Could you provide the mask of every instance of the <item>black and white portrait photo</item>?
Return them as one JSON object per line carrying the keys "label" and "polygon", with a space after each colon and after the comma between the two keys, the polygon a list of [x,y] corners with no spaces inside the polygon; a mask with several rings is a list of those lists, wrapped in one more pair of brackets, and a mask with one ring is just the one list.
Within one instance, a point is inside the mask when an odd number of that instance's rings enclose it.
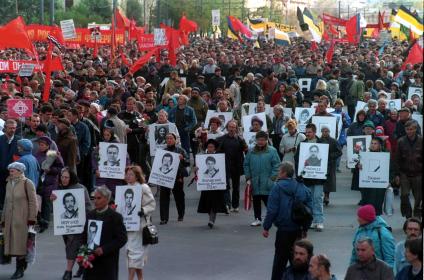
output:
{"label": "black and white portrait photo", "polygon": [[76,199],[74,195],[71,193],[69,192],[65,194],[62,199],[64,210],[64,211],[61,215],[61,219],[73,219],[78,218],[78,206],[76,203]]}
{"label": "black and white portrait photo", "polygon": [[249,115],[245,116],[242,118],[242,122],[243,128],[245,132],[249,131],[250,132],[256,132],[263,131],[267,132],[268,131],[267,127],[266,118],[266,114],[264,113],[259,113],[257,114]]}
{"label": "black and white portrait photo", "polygon": [[54,190],[52,193],[57,197],[53,202],[53,213],[54,231],[54,235],[64,235],[82,233],[84,229],[85,219],[85,204],[84,189],[71,189],[67,190]]}
{"label": "black and white portrait photo", "polygon": [[221,131],[225,131],[226,124],[232,119],[233,119],[233,113],[231,112],[219,112],[212,110],[208,110],[207,113],[204,124],[203,123],[203,128],[207,129],[208,128],[209,128],[210,123],[209,123],[211,118],[214,117],[218,117],[221,121],[221,127],[218,129]]}
{"label": "black and white portrait photo", "polygon": [[330,137],[336,139],[337,135],[336,136],[337,128],[337,118],[334,116],[312,116],[312,123],[316,125],[317,129],[316,133],[317,137],[321,137],[321,130],[324,126],[330,130]]}
{"label": "black and white portrait photo", "polygon": [[140,228],[140,218],[137,213],[140,211],[141,205],[142,193],[142,189],[141,185],[133,185],[135,186],[126,185],[124,186],[117,186],[116,189],[115,202],[117,206],[116,211],[122,215],[124,223],[126,227],[127,231],[138,231]]}
{"label": "black and white portrait photo", "polygon": [[197,173],[198,178],[197,183],[197,191],[213,190],[226,189],[226,183],[225,160],[225,154],[200,154],[196,156],[196,164],[199,169]]}
{"label": "black and white portrait photo", "polygon": [[93,250],[97,248],[100,244],[102,229],[102,227],[103,221],[95,220],[88,220],[87,229],[87,246],[88,248]]}
{"label": "black and white portrait photo", "polygon": [[179,154],[160,149],[159,148],[156,152],[153,163],[151,173],[149,177],[149,183],[155,184],[164,187],[173,188],[176,177],[178,171],[178,167],[180,162]]}
{"label": "black and white portrait photo", "polygon": [[155,123],[148,126],[148,137],[150,149],[150,156],[154,156],[157,149],[165,149],[166,145],[166,143],[165,138],[168,133],[175,133],[176,135],[179,140],[179,136],[178,131],[175,124],[174,123],[158,124]]}
{"label": "black and white portrait photo", "polygon": [[299,158],[298,171],[298,175],[304,178],[322,179],[326,179],[328,161],[329,145],[322,143],[308,143],[302,142],[300,145]]}
{"label": "black and white portrait photo", "polygon": [[314,108],[310,108],[296,107],[295,110],[295,118],[298,123],[298,128],[301,133],[305,132],[306,126],[306,125],[313,114],[314,114],[315,110]]}
{"label": "black and white portrait photo", "polygon": [[127,150],[127,144],[115,143],[99,142],[99,154],[100,158],[99,163],[99,170],[101,178],[105,178],[124,179],[125,174],[125,170]]}
{"label": "black and white portrait photo", "polygon": [[357,164],[359,160],[359,156],[360,152],[364,152],[367,151],[370,145],[371,141],[371,135],[362,135],[358,136],[348,136],[347,139],[347,167],[350,168],[354,168],[356,164]]}
{"label": "black and white portrait photo", "polygon": [[412,99],[413,94],[414,95],[418,95],[421,99],[423,96],[423,91],[422,87],[411,87],[411,85],[408,89],[408,99]]}

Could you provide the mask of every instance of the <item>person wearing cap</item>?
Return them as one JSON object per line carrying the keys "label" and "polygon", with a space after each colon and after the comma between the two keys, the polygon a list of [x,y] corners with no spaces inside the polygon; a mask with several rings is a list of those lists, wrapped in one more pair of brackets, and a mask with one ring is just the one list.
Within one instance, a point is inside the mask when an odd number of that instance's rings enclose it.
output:
{"label": "person wearing cap", "polygon": [[40,194],[42,198],[41,211],[41,215],[39,223],[41,232],[47,229],[50,221],[50,214],[52,211],[52,205],[50,200],[50,196],[53,190],[56,190],[58,186],[58,182],[60,171],[64,166],[63,160],[60,154],[56,150],[52,150],[51,147],[54,142],[50,138],[46,136],[41,136],[37,138],[37,143],[38,147],[37,151],[34,155],[40,167],[40,174],[43,179],[41,182],[40,190]]}
{"label": "person wearing cap", "polygon": [[254,82],[254,74],[249,72],[246,76],[245,80],[241,83],[240,91],[241,95],[241,104],[248,103],[256,103],[258,99],[258,98],[261,94],[261,90],[259,86]]}
{"label": "person wearing cap", "polygon": [[373,242],[375,251],[375,257],[380,260],[384,261],[387,265],[393,268],[394,264],[395,248],[395,240],[391,231],[391,229],[386,222],[381,216],[377,215],[374,206],[369,203],[358,208],[357,213],[357,219],[359,226],[356,230],[353,239],[353,247],[350,262],[351,265],[358,262],[358,256],[355,247],[356,243],[363,238],[366,237],[370,238]]}
{"label": "person wearing cap", "polygon": [[410,109],[406,107],[402,107],[398,112],[399,112],[399,119],[396,125],[394,132],[394,137],[397,139],[401,138],[401,137],[406,135],[406,131],[405,126],[408,121],[411,121],[416,122],[417,128],[416,134],[421,135],[421,128],[417,121],[413,119],[412,118]]}
{"label": "person wearing cap", "polygon": [[203,83],[204,81],[204,77],[202,74],[202,70],[200,66],[199,68],[198,61],[199,60],[193,59],[190,64],[190,65],[187,70],[187,85],[193,87],[193,83],[194,84],[201,81],[200,80],[199,77],[202,76],[203,78]]}
{"label": "person wearing cap", "polygon": [[6,167],[10,175],[7,180],[5,200],[0,222],[2,229],[4,241],[4,254],[7,256],[12,256],[16,257],[16,270],[10,279],[18,279],[23,277],[27,264],[26,260],[28,233],[29,227],[35,225],[37,218],[37,202],[35,186],[32,181],[25,176],[26,166],[20,162],[13,162]]}
{"label": "person wearing cap", "polygon": [[[405,131],[406,135],[399,138],[394,160],[395,166],[395,172],[400,180],[401,190],[401,210],[402,216],[408,218],[413,216],[421,218],[422,216],[422,161],[423,137],[418,134],[419,128],[417,122],[412,120],[410,120],[405,123]],[[412,209],[409,197],[410,192],[412,192],[414,199],[414,208]]]}
{"label": "person wearing cap", "polygon": [[217,87],[218,88],[224,89],[226,87],[226,83],[224,78],[222,75],[222,71],[220,67],[216,67],[214,73],[213,77],[212,75],[211,77],[208,84],[208,88],[212,93],[216,91]]}
{"label": "person wearing cap", "polygon": [[39,181],[40,175],[40,167],[36,159],[33,155],[32,153],[33,145],[31,141],[31,140],[24,138],[17,141],[18,154],[20,157],[17,162],[23,163],[26,167],[24,172],[26,177],[27,178],[31,180],[36,188],[38,188]]}
{"label": "person wearing cap", "polygon": [[[197,210],[198,213],[208,213],[209,217],[208,227],[212,229],[214,227],[217,213],[226,213],[226,209],[224,197],[225,193],[225,190],[209,190],[205,191],[201,191],[199,202]],[[206,154],[215,154],[217,151],[219,145],[217,141],[213,139],[209,139],[206,144]],[[206,172],[201,170],[199,171],[197,167],[195,167],[196,172]],[[208,161],[208,159],[205,160]]]}
{"label": "person wearing cap", "polygon": [[33,144],[33,149],[32,151],[34,156],[38,151],[38,139],[41,137],[49,137],[51,140],[50,149],[56,151],[58,150],[56,143],[51,138],[49,135],[47,126],[43,124],[39,124],[41,125],[38,125],[35,131],[36,131],[36,137],[35,137],[32,139],[31,140]]}
{"label": "person wearing cap", "polygon": [[251,226],[260,226],[262,223],[261,200],[267,206],[268,196],[275,181],[276,181],[279,169],[280,161],[277,151],[274,147],[268,144],[268,134],[262,131],[256,132],[256,143],[253,149],[252,149],[247,153],[243,164],[246,181],[247,184],[251,184],[253,197],[254,216],[255,220],[251,224]]}
{"label": "person wearing cap", "polygon": [[190,85],[192,89],[197,87],[199,90],[199,92],[208,91],[208,87],[205,82],[205,76],[201,75],[198,75],[195,82],[191,83]]}
{"label": "person wearing cap", "polygon": [[68,120],[64,118],[60,118],[57,122],[58,133],[56,143],[59,151],[61,155],[65,166],[69,167],[72,171],[76,173],[76,166],[79,154],[78,149],[78,141],[76,137],[72,132],[70,128],[71,124]]}
{"label": "person wearing cap", "polygon": [[378,103],[376,100],[372,99],[369,99],[367,103],[368,107],[367,116],[367,120],[369,120],[373,122],[374,124],[374,126],[380,126],[384,125],[385,118],[384,117],[377,109]]}

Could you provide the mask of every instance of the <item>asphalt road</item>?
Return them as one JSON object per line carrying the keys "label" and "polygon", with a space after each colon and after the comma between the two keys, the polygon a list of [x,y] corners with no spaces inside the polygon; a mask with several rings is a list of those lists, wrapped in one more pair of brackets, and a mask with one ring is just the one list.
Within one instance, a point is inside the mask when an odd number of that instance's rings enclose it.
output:
{"label": "asphalt road", "polygon": [[[253,209],[249,212],[241,209],[240,213],[227,216],[223,213],[217,216],[216,225],[212,230],[207,227],[208,215],[196,213],[200,194],[196,190],[194,185],[186,189],[186,214],[184,222],[177,222],[176,206],[171,198],[170,219],[168,225],[159,225],[160,243],[149,248],[149,258],[144,270],[144,279],[166,280],[170,279],[175,280],[263,280],[270,279],[274,249],[275,229],[272,229],[270,237],[266,239],[261,236],[262,228],[249,226],[253,219]],[[347,269],[352,246],[352,238],[356,225],[356,212],[359,193],[350,190],[351,172],[343,168],[337,179],[337,192],[331,194],[331,201],[329,206],[325,208],[325,228],[323,232],[309,231],[308,238],[314,243],[315,253],[324,253],[330,258],[332,265],[332,271],[338,278],[342,280]],[[51,228],[47,231],[39,235],[37,241],[37,253],[36,262],[27,269],[24,279],[45,280],[61,279],[65,268],[65,254],[63,242],[61,236],[54,236]],[[392,217],[383,216],[393,229],[394,234],[397,241],[403,238],[402,227],[403,219],[400,214],[399,207],[400,203],[399,197],[395,197],[395,212]],[[126,259],[124,254],[125,250],[121,250],[120,267],[120,279],[127,279]],[[14,270],[14,265],[0,266],[0,279],[8,279]],[[159,222],[159,210],[158,205],[153,217],[155,224]],[[242,187],[241,198],[243,197],[244,187]]]}

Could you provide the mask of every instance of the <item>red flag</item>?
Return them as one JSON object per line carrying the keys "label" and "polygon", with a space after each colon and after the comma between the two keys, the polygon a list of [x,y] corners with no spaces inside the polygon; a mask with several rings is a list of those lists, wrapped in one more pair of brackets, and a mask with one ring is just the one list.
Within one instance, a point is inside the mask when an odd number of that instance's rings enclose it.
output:
{"label": "red flag", "polygon": [[122,50],[120,54],[122,62],[127,66],[131,66],[129,64],[129,62],[126,57],[124,53],[123,54]]}
{"label": "red flag", "polygon": [[423,41],[421,40],[419,44],[419,41],[418,41],[414,44],[410,50],[408,55],[401,69],[404,70],[406,69],[406,65],[409,64],[415,65],[416,64],[423,63],[423,50],[422,43]]}
{"label": "red flag", "polygon": [[26,30],[25,24],[21,16],[20,16],[5,25],[0,28],[0,48],[18,48],[25,49],[32,53],[34,52],[33,46]]}
{"label": "red flag", "polygon": [[359,15],[355,15],[347,21],[346,26],[347,39],[349,43],[355,44],[359,43],[360,30],[359,25]]}
{"label": "red flag", "polygon": [[152,56],[156,54],[156,48],[155,48],[146,53],[145,55],[140,58],[130,67],[129,72],[133,74],[137,71],[149,61]]}
{"label": "red flag", "polygon": [[130,20],[122,14],[121,13],[118,9],[116,9],[114,15],[115,20],[116,18],[116,27],[121,29],[125,29],[130,27]]}
{"label": "red flag", "polygon": [[22,80],[20,76],[18,75],[17,74],[16,81],[18,84],[19,82],[19,86],[17,86],[18,91],[21,92],[22,90]]}
{"label": "red flag", "polygon": [[48,102],[50,93],[51,81],[51,72],[52,58],[53,44],[50,40],[49,43],[47,56],[44,67],[44,70],[46,74],[46,77],[44,85],[44,89],[42,97],[42,101],[44,102]]}
{"label": "red flag", "polygon": [[318,47],[316,42],[314,41],[312,41],[311,44],[311,51],[315,52],[316,51],[318,50]]}
{"label": "red flag", "polygon": [[182,16],[180,20],[179,27],[179,29],[185,32],[185,33],[196,32],[198,27],[197,23],[193,21],[187,19],[186,16]]}
{"label": "red flag", "polygon": [[5,80],[2,84],[1,87],[1,89],[7,91],[8,89],[8,81],[10,80],[10,76],[8,75],[6,75]]}
{"label": "red flag", "polygon": [[332,60],[332,59],[334,52],[335,43],[332,41],[329,49],[327,50],[326,55],[326,60],[328,64],[331,64]]}
{"label": "red flag", "polygon": [[61,58],[58,56],[54,56],[51,61],[50,70],[52,72],[59,71],[63,71],[65,70],[63,66]]}

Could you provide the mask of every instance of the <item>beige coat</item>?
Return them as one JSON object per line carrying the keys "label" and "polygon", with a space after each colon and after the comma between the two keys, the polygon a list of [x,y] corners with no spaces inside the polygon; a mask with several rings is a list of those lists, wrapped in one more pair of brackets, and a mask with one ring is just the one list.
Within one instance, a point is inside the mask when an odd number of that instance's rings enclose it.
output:
{"label": "beige coat", "polygon": [[4,208],[1,219],[2,224],[5,224],[3,230],[5,245],[5,254],[13,256],[22,256],[26,255],[27,251],[28,221],[36,222],[37,218],[37,205],[35,188],[32,182],[23,175],[17,179],[12,181],[9,177],[6,187],[6,194]]}
{"label": "beige coat", "polygon": [[154,211],[156,206],[156,203],[152,192],[148,184],[141,184],[142,188],[142,201],[141,206],[143,209],[146,218],[142,217],[141,218],[141,231],[146,225],[146,219],[147,219],[149,225],[150,223],[151,215]]}

